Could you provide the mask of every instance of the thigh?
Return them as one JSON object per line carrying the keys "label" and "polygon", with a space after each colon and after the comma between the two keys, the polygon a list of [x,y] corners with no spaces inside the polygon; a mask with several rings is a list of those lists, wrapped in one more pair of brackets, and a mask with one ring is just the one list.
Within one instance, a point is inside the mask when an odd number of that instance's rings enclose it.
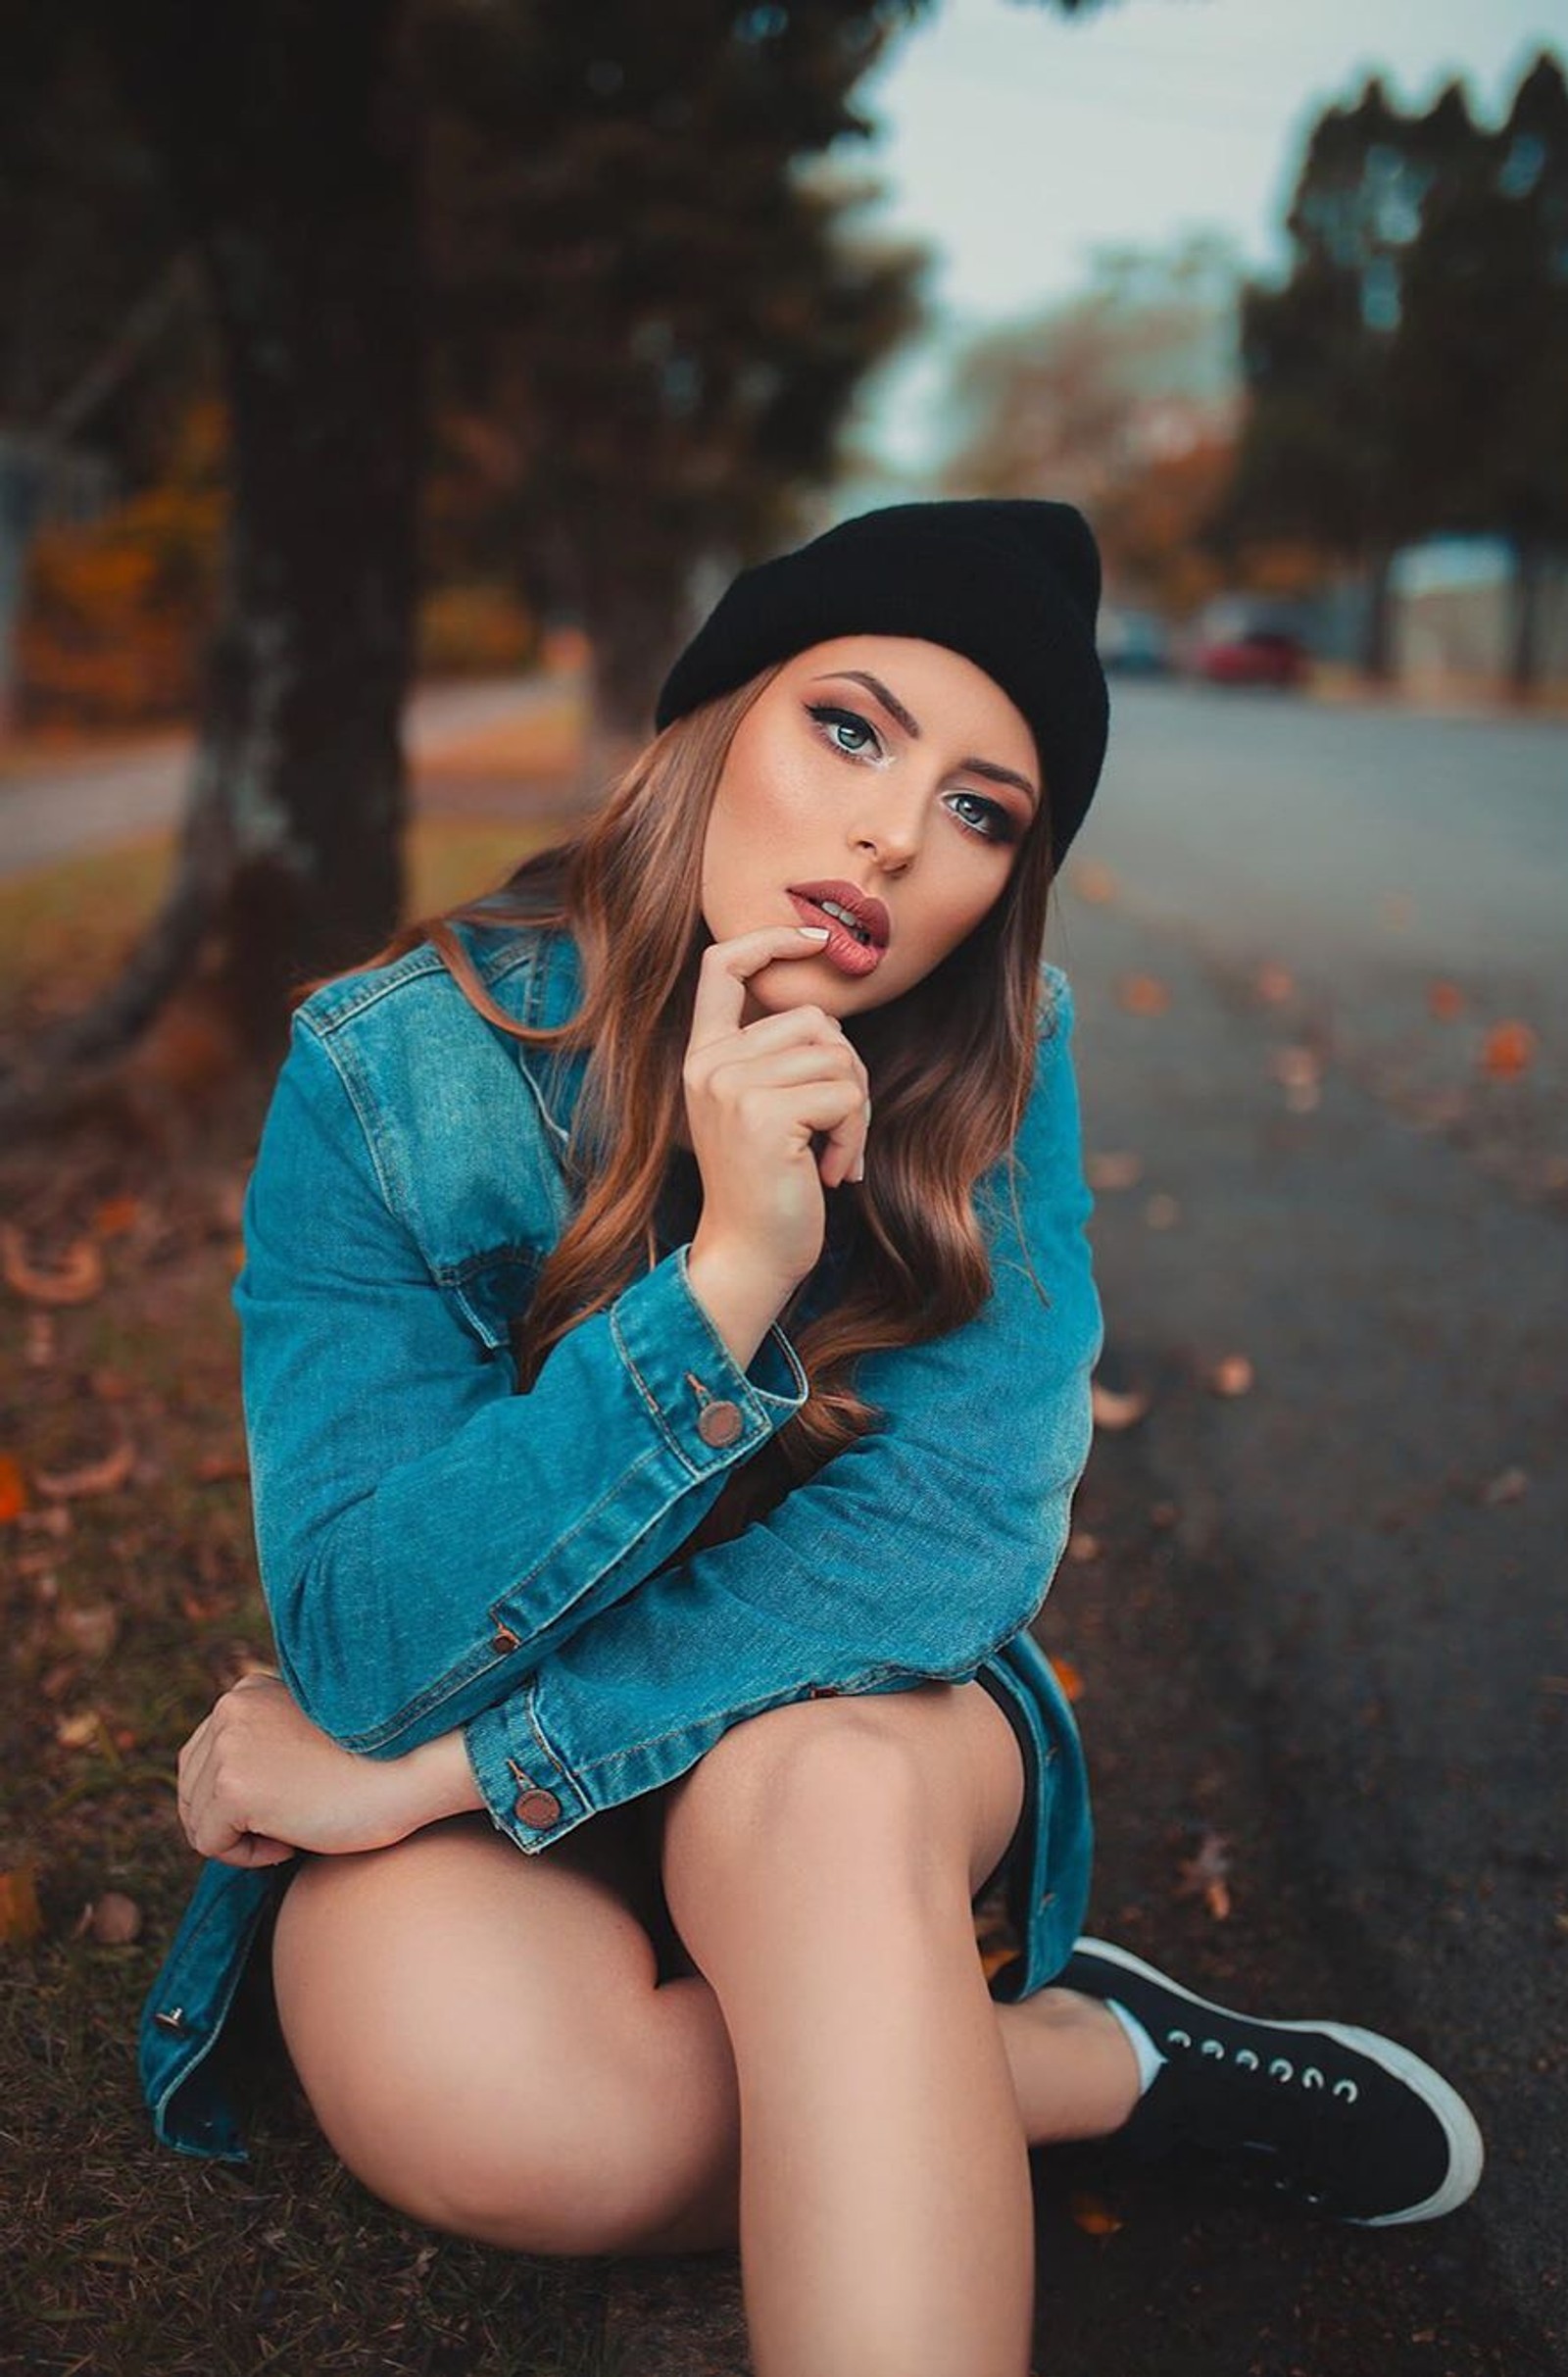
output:
{"label": "thigh", "polygon": [[646,1915],[658,1891],[646,1845],[651,1809],[637,1802],[541,1856],[525,1857],[479,1816],[451,1819],[375,1854],[308,1859],[282,1899],[272,1949],[273,1982],[282,2035],[315,2114],[341,2159],[379,2196],[432,2223],[482,2236],[486,2206],[523,2207],[531,2190],[579,2201],[584,2188],[612,2187],[611,2164],[638,2097],[639,2016],[656,1982],[656,1952]]}

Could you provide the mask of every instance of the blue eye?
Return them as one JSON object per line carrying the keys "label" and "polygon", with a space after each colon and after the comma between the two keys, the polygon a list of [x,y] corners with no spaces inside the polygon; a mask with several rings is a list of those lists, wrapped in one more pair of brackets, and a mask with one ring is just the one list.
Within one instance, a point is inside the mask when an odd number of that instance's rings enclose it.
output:
{"label": "blue eye", "polygon": [[[831,747],[849,757],[858,757],[868,750],[880,750],[880,744],[874,729],[864,718],[851,710],[829,705],[808,705],[808,714],[823,732]],[[846,732],[865,739],[856,742],[848,742],[838,739]]]}
{"label": "blue eye", "polygon": [[[969,791],[960,791],[953,796],[952,806],[955,814],[965,828],[985,838],[1009,844],[1018,838],[1014,820],[1004,806]],[[959,803],[968,805],[974,816],[963,816],[959,809]]]}
{"label": "blue eye", "polygon": [[[859,713],[837,705],[806,704],[807,713],[824,741],[839,755],[852,760],[884,759],[881,741],[874,726]],[[967,789],[950,795],[949,808],[964,831],[999,844],[1010,844],[1019,840],[1020,828],[1007,807]]]}

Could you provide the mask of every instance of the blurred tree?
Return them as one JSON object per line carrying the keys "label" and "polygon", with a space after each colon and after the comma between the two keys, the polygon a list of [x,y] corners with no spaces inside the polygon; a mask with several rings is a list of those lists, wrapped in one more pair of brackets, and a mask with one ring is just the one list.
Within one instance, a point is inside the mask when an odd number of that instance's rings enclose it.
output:
{"label": "blurred tree", "polygon": [[[608,745],[645,732],[659,676],[682,634],[694,560],[728,569],[793,527],[792,498],[829,475],[837,428],[858,379],[911,326],[916,252],[857,247],[842,224],[859,192],[807,181],[802,165],[838,137],[867,130],[850,96],[893,30],[887,7],[824,0],[735,12],[721,36],[711,0],[681,0],[653,16],[630,0],[585,12],[564,0],[533,0],[530,6],[428,9],[424,52],[434,105],[429,217],[442,535],[448,549],[477,535],[490,573],[513,571],[536,603],[579,617],[593,653],[593,717]],[[607,754],[596,749],[586,772],[599,782]]]}
{"label": "blurred tree", "polygon": [[1389,574],[1396,548],[1425,527],[1428,505],[1422,476],[1396,416],[1392,392],[1393,355],[1402,317],[1404,280],[1434,184],[1452,172],[1476,135],[1463,89],[1449,84],[1423,116],[1407,116],[1394,106],[1379,80],[1371,78],[1354,104],[1328,109],[1313,127],[1287,222],[1294,260],[1282,287],[1250,286],[1243,298],[1241,348],[1250,400],[1240,444],[1236,479],[1218,526],[1222,542],[1302,536],[1366,572],[1367,596],[1363,667],[1376,678],[1389,672]]}
{"label": "blurred tree", "polygon": [[44,520],[80,521],[155,472],[164,450],[164,409],[172,385],[199,369],[200,322],[181,257],[181,235],[153,160],[119,107],[99,52],[70,13],[41,10],[24,0],[0,0],[0,46],[7,65],[0,82],[0,731],[11,710],[13,630],[30,544]]}
{"label": "blurred tree", "polygon": [[257,0],[242,9],[204,9],[190,0],[100,0],[92,18],[122,96],[157,161],[203,273],[220,350],[231,434],[231,500],[216,628],[206,667],[191,798],[171,896],[109,1000],[76,1024],[65,1053],[94,1056],[132,1037],[175,984],[198,968],[244,1045],[270,1052],[277,1046],[292,984],[376,944],[398,916],[405,787],[399,733],[416,592],[416,518],[423,424],[418,318],[417,119],[405,72],[405,13],[398,0],[343,0],[325,17],[302,0]]}
{"label": "blurred tree", "polygon": [[1510,541],[1516,559],[1509,675],[1516,693],[1529,693],[1538,673],[1540,591],[1547,554],[1568,545],[1568,87],[1559,62],[1543,54],[1519,87],[1507,120],[1496,132],[1477,134],[1432,191],[1404,275],[1401,318],[1390,364],[1390,415],[1420,491],[1424,530],[1496,533]]}
{"label": "blurred tree", "polygon": [[1113,250],[1100,254],[1087,291],[1041,318],[977,339],[959,360],[953,387],[958,433],[942,474],[950,493],[1068,495],[1094,513],[1108,574],[1124,594],[1185,612],[1212,588],[1214,564],[1202,549],[1201,532],[1230,473],[1238,385],[1234,328],[1241,268],[1228,243],[1201,233],[1170,253]]}

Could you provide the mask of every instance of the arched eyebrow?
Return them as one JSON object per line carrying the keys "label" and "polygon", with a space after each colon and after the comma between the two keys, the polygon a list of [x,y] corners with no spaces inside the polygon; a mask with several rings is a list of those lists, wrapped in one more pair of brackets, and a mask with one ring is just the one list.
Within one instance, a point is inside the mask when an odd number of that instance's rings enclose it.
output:
{"label": "arched eyebrow", "polygon": [[[853,681],[862,686],[878,700],[888,714],[912,740],[920,740],[921,730],[918,722],[891,689],[869,671],[851,669],[832,672],[810,681],[817,683],[839,680]],[[1038,809],[1039,797],[1036,787],[1025,777],[997,764],[975,757],[969,757],[960,762],[961,768],[991,781],[1015,787],[1028,798],[1032,811]]]}

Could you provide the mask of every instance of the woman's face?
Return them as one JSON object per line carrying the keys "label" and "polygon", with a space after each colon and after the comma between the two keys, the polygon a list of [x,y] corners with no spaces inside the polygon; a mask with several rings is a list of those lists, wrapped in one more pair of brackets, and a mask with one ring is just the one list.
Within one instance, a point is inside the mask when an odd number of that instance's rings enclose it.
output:
{"label": "woman's face", "polygon": [[[827,924],[833,936],[820,955],[772,963],[750,979],[746,1019],[810,1003],[842,1018],[886,1004],[921,980],[982,920],[1006,884],[1040,800],[1040,771],[1031,729],[1005,693],[974,663],[946,647],[914,638],[864,635],[822,642],[788,660],[750,709],[731,742],[710,814],[704,851],[702,907],[710,932],[718,940],[776,923]],[[818,906],[824,900],[858,917],[855,926]]]}

